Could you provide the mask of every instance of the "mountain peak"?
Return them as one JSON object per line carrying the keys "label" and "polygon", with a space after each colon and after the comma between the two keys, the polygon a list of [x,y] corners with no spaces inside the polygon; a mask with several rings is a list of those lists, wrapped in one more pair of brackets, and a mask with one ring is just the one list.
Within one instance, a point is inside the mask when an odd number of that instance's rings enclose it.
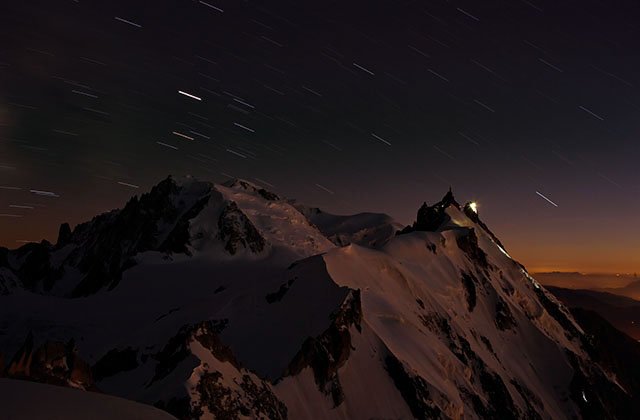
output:
{"label": "mountain peak", "polygon": [[430,206],[425,201],[418,210],[416,220],[412,226],[409,226],[402,230],[401,233],[407,233],[413,231],[435,231],[443,225],[449,218],[446,212],[446,209],[452,206],[459,210],[461,209],[460,204],[456,201],[451,188],[451,186],[448,191],[440,201]]}
{"label": "mountain peak", "polygon": [[411,225],[398,232],[398,234],[409,233],[415,231],[429,231],[433,232],[443,228],[451,220],[451,216],[445,211],[452,206],[463,213],[469,220],[477,225],[486,232],[499,247],[504,251],[504,246],[497,237],[479,217],[477,209],[477,203],[473,201],[467,202],[463,207],[456,201],[450,186],[448,191],[440,201],[430,206],[425,201],[418,211],[416,221]]}
{"label": "mountain peak", "polygon": [[453,194],[452,189],[450,186],[448,191],[440,202],[440,204],[446,207],[450,206],[448,205],[453,205],[459,208],[460,207],[458,203],[456,201]]}
{"label": "mountain peak", "polygon": [[238,189],[247,191],[259,194],[263,198],[270,201],[277,201],[281,198],[276,194],[263,188],[256,184],[246,180],[237,178],[224,182],[222,185],[225,187],[232,189]]}
{"label": "mountain peak", "polygon": [[224,186],[230,188],[254,189],[259,189],[260,187],[256,184],[252,182],[245,179],[239,178],[233,178],[221,184]]}
{"label": "mountain peak", "polygon": [[[76,227],[69,238],[69,227],[61,227],[59,245],[27,244],[15,251],[0,252],[0,319],[8,319],[7,327],[0,325],[0,364],[1,375],[92,389],[153,403],[180,418],[336,418],[639,418],[632,399],[640,393],[631,377],[611,372],[594,356],[599,350],[567,311],[513,259],[508,256],[479,219],[470,203],[461,208],[450,189],[438,203],[420,206],[416,222],[405,231],[431,230],[411,235],[393,236],[396,228],[387,215],[371,213],[342,217],[264,197],[268,192],[244,180],[235,180],[221,186],[195,179],[166,179],[119,210],[113,210]],[[629,385],[628,393],[617,384]]]}

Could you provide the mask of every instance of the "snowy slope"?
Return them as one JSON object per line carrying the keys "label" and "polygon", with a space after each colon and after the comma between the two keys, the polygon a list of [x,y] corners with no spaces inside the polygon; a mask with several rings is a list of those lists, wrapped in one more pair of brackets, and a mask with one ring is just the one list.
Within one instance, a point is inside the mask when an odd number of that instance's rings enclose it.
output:
{"label": "snowy slope", "polygon": [[110,420],[114,419],[131,420],[147,419],[152,420],[168,420],[175,418],[165,412],[152,407],[119,398],[97,393],[84,392],[61,387],[24,381],[5,379],[0,379],[0,418],[7,420],[70,420],[79,419]]}
{"label": "snowy slope", "polygon": [[397,231],[404,227],[396,222],[389,215],[378,213],[362,213],[354,215],[335,215],[326,212],[318,208],[306,206],[302,204],[293,202],[294,206],[298,210],[329,239],[338,246],[344,246],[353,243],[364,246],[373,247],[379,247],[383,245],[394,236]]}
{"label": "snowy slope", "polygon": [[144,196],[72,230],[62,229],[59,244],[36,244],[0,254],[5,290],[0,299],[0,372],[10,376],[100,391],[157,406],[181,418],[533,418],[614,417],[633,412],[633,390],[621,388],[612,373],[590,359],[589,340],[567,311],[516,262],[470,208],[460,206],[450,193],[433,206],[422,205],[415,224],[396,235],[393,221],[384,215],[335,216],[287,201],[244,180],[219,185],[188,179],[167,179]]}
{"label": "snowy slope", "polygon": [[[446,230],[438,233],[416,232],[398,237],[381,251],[366,249],[353,244],[324,256],[331,278],[339,284],[361,290],[363,319],[366,330],[386,346],[386,350],[362,348],[369,355],[369,364],[384,365],[389,354],[402,361],[404,370],[425,380],[435,407],[449,417],[456,417],[475,409],[472,401],[475,394],[486,406],[491,406],[490,391],[484,389],[481,379],[482,375],[497,375],[495,382],[506,387],[515,407],[523,414],[532,410],[558,419],[579,412],[573,403],[563,404],[555,389],[568,387],[572,374],[571,365],[564,357],[565,348],[581,354],[579,343],[567,339],[562,326],[543,310],[533,284],[519,266],[511,261],[493,244],[493,253],[486,255],[490,269],[483,269],[461,252],[456,241],[471,231]],[[529,399],[518,391],[518,386],[524,387],[545,402],[544,407],[527,406]],[[475,305],[471,302],[463,280],[465,274],[475,289]],[[490,241],[482,234],[480,241],[485,247],[490,248]],[[368,387],[368,395],[375,400],[374,389]],[[360,371],[373,371],[377,366],[368,366]],[[380,398],[388,394],[385,390],[380,392]],[[500,322],[498,315],[503,313],[504,321]],[[460,216],[452,211],[454,218]]]}

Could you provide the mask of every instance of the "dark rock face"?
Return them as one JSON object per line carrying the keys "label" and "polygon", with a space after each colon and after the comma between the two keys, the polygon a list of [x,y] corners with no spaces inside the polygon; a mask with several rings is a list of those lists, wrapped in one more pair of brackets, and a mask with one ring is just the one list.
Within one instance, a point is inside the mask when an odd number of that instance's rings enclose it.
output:
{"label": "dark rock face", "polygon": [[540,398],[527,387],[525,385],[512,378],[510,382],[521,396],[525,403],[528,410],[521,416],[526,419],[530,419],[535,420],[542,419],[535,407],[544,412],[544,405]]}
{"label": "dark rock face", "polygon": [[15,276],[12,272],[8,270],[4,272],[1,272],[7,268],[0,267],[0,296],[6,295],[10,294],[13,290],[19,286],[18,282]]}
{"label": "dark rock face", "polygon": [[[231,390],[218,382],[222,379],[222,374],[217,371],[213,372],[208,372],[202,375],[198,384],[197,389],[203,400],[207,402],[205,405],[216,418],[234,418],[239,413],[246,416],[250,413],[243,405],[241,401],[233,398]],[[203,414],[200,408],[196,413],[199,417]]]}
{"label": "dark rock face", "polygon": [[239,365],[230,349],[220,341],[218,335],[223,331],[227,324],[228,320],[214,320],[212,321],[205,321],[198,324],[183,326],[175,336],[171,338],[160,352],[152,356],[157,362],[154,375],[147,386],[151,386],[155,382],[164,378],[176,368],[178,364],[186,359],[191,353],[189,347],[192,340],[198,340],[205,348],[209,349],[216,358],[221,361],[228,361],[238,368]]}
{"label": "dark rock face", "polygon": [[396,387],[409,407],[412,414],[415,418],[423,420],[445,418],[437,405],[431,400],[428,383],[421,376],[413,376],[408,373],[401,362],[394,356],[390,354],[385,358],[385,366]]}
{"label": "dark rock face", "polygon": [[[69,265],[79,270],[83,278],[70,293],[71,297],[87,296],[105,288],[112,289],[119,283],[123,272],[135,264],[134,255],[145,251],[154,250],[170,253],[188,253],[189,237],[189,220],[197,215],[209,198],[208,193],[190,208],[186,208],[187,204],[182,202],[175,203],[176,197],[180,192],[180,188],[170,176],[138,198],[134,197],[120,210],[116,210],[96,216],[90,221],[79,225],[72,231],[67,223],[61,225],[57,244],[54,246],[45,241],[38,244],[30,243],[14,251],[0,251],[0,268],[4,268],[15,274],[24,288],[36,292],[48,292],[64,274],[64,266]],[[51,265],[51,253],[65,246],[73,247],[61,265],[56,268]],[[158,229],[162,225],[173,227],[165,238],[159,238]],[[18,267],[11,267],[7,257],[7,253],[12,253],[15,260],[19,262]]]}
{"label": "dark rock face", "polygon": [[476,289],[475,284],[477,280],[471,274],[463,272],[462,275],[462,283],[465,291],[465,295],[469,312],[473,311],[476,305]]}
{"label": "dark rock face", "polygon": [[62,273],[58,270],[54,270],[51,265],[50,260],[51,245],[47,242],[43,241],[44,242],[27,244],[19,249],[19,255],[23,256],[23,262],[16,274],[22,281],[23,286],[28,289],[32,289],[36,287],[38,283],[41,283],[44,290],[50,290],[54,282],[59,278]]}
{"label": "dark rock face", "polygon": [[299,373],[306,367],[311,366],[316,384],[321,392],[331,396],[336,407],[343,402],[344,396],[338,375],[338,370],[349,358],[352,347],[351,342],[350,327],[354,326],[359,332],[361,329],[362,311],[361,307],[360,294],[359,290],[352,290],[339,309],[332,314],[332,322],[329,328],[316,338],[309,338],[303,343],[302,348],[293,359],[283,376],[295,375]]}
{"label": "dark rock face", "polygon": [[201,199],[178,219],[175,227],[164,241],[157,248],[158,251],[170,253],[179,253],[191,255],[188,246],[190,243],[190,234],[189,230],[190,224],[190,220],[197,216],[206,205],[211,197],[207,196]]}
{"label": "dark rock face", "polygon": [[498,329],[503,330],[507,330],[513,328],[516,324],[515,318],[514,318],[508,305],[503,299],[498,296],[495,307],[495,323]]}
{"label": "dark rock face", "polygon": [[226,327],[228,323],[227,318],[219,321],[211,321],[203,323],[200,323],[194,331],[193,336],[201,345],[210,351],[215,358],[222,362],[228,362],[238,369],[242,368],[240,364],[229,347],[227,346],[220,340],[219,335]]}
{"label": "dark rock face", "polygon": [[277,201],[281,199],[278,195],[265,189],[261,188],[243,180],[235,180],[225,183],[224,185],[231,188],[235,187],[239,187],[246,190],[255,192],[265,199],[271,201]]}
{"label": "dark rock face", "polygon": [[449,218],[445,211],[447,207],[452,205],[459,209],[460,206],[455,199],[451,190],[451,188],[441,201],[431,206],[427,205],[425,201],[418,211],[416,220],[412,226],[409,226],[399,232],[400,234],[415,231],[435,231],[443,225]]}
{"label": "dark rock face", "polygon": [[267,200],[272,201],[276,201],[280,200],[280,197],[276,194],[262,188],[258,190],[258,192],[261,196]]}
{"label": "dark rock face", "polygon": [[[422,315],[423,324],[442,339],[448,346],[451,351],[459,360],[462,364],[472,369],[474,381],[480,384],[480,389],[476,391],[464,388],[460,389],[461,393],[467,400],[481,418],[502,419],[520,418],[519,412],[508,389],[499,375],[491,370],[485,363],[473,350],[469,342],[463,337],[453,332],[446,318],[435,312]],[[481,398],[480,393],[485,396]]]}
{"label": "dark rock face", "polygon": [[[73,233],[72,242],[83,243],[85,250],[78,264],[79,269],[87,274],[71,296],[85,296],[93,293],[105,286],[112,290],[118,283],[125,269],[130,267],[135,263],[130,259],[138,253],[150,250],[182,250],[186,247],[188,239],[178,233],[174,236],[169,233],[170,244],[158,243],[158,225],[162,223],[175,224],[182,209],[175,206],[173,197],[179,193],[179,186],[169,177],[152,188],[150,192],[142,195],[140,199],[133,197],[122,210],[109,213],[96,217],[90,222],[77,226]],[[178,220],[178,231],[184,231]],[[184,241],[179,244],[176,240],[176,236]]]}
{"label": "dark rock face", "polygon": [[448,338],[451,337],[452,331],[448,321],[445,317],[436,312],[429,312],[420,316],[423,325],[428,329],[435,334],[439,336]]}
{"label": "dark rock face", "polygon": [[500,286],[503,292],[510,296],[514,295],[515,289],[511,283],[505,278],[501,270],[499,273],[500,275]]}
{"label": "dark rock face", "polygon": [[70,242],[72,236],[72,232],[69,224],[68,223],[64,223],[60,225],[58,237],[56,244],[56,247],[61,248],[63,247]]}
{"label": "dark rock face", "polygon": [[122,372],[132,370],[139,366],[138,359],[138,351],[130,347],[121,350],[117,349],[113,349],[108,352],[92,367],[93,378],[98,381]]}
{"label": "dark rock face", "polygon": [[229,386],[221,372],[204,365],[205,370],[201,375],[195,388],[198,397],[194,402],[189,395],[175,397],[167,401],[158,401],[154,405],[182,419],[201,418],[205,409],[216,418],[225,419],[254,418],[287,419],[287,408],[273,393],[268,383],[250,374],[240,365],[229,347],[220,340],[219,335],[227,325],[227,320],[201,322],[197,324],[184,326],[167,344],[158,354],[151,356],[158,362],[154,376],[148,386],[166,377],[175,370],[178,365],[192,355],[190,347],[192,342],[196,341],[211,353],[214,358],[221,362],[228,362],[239,372],[241,379],[236,378],[232,380],[238,387]]}
{"label": "dark rock face", "polygon": [[473,209],[472,204],[471,202],[467,202],[463,207],[463,211],[466,216],[470,218],[473,222],[478,223],[480,222],[479,216],[477,212]]}
{"label": "dark rock face", "polygon": [[225,241],[225,248],[230,254],[234,255],[242,247],[250,250],[255,253],[262,252],[266,246],[266,241],[248,218],[238,207],[235,202],[230,202],[224,209],[219,217],[218,224],[219,231],[218,235],[221,240]]}
{"label": "dark rock face", "polygon": [[497,359],[497,356],[492,345],[490,341],[487,337],[483,336],[480,336],[480,339],[487,349],[488,350],[493,354],[496,359]]}
{"label": "dark rock face", "polygon": [[33,335],[29,333],[22,347],[18,350],[9,364],[4,370],[5,376],[17,379],[23,379],[63,386],[69,386],[73,385],[87,390],[95,390],[95,388],[90,366],[77,356],[77,352],[73,339],[66,343],[49,341],[36,348]]}
{"label": "dark rock face", "polygon": [[217,419],[237,419],[241,416],[255,418],[276,419],[287,419],[287,408],[272,392],[270,388],[264,383],[256,384],[249,375],[243,375],[242,380],[239,384],[244,394],[242,396],[220,383],[223,375],[218,371],[203,373],[197,386],[197,390],[200,395],[201,401],[200,405],[193,410],[194,414],[201,415],[203,405]]}
{"label": "dark rock face", "polygon": [[178,307],[174,308],[172,308],[167,311],[168,312],[161,314],[157,319],[156,317],[155,322],[157,322],[165,318],[175,312],[179,311],[181,309]]}
{"label": "dark rock face", "polygon": [[278,291],[269,294],[265,296],[266,301],[271,304],[272,303],[279,302],[284,296],[293,284],[297,278],[297,276],[287,281],[287,283],[281,285]]}
{"label": "dark rock face", "polygon": [[489,265],[486,254],[479,246],[477,237],[473,228],[467,228],[465,233],[457,236],[456,241],[459,248],[466,253],[470,260],[483,269],[488,269]]}
{"label": "dark rock face", "polygon": [[485,398],[480,398],[478,394],[466,389],[462,394],[470,396],[470,401],[474,407],[474,411],[482,418],[502,419],[517,418],[522,418],[520,411],[516,406],[508,389],[499,375],[491,370],[477,354],[472,350],[468,341],[459,335],[456,339],[459,344],[459,348],[454,350],[454,354],[466,365],[472,368],[474,377],[479,379],[480,387],[480,391],[484,394]]}
{"label": "dark rock face", "polygon": [[482,229],[486,231],[490,236],[496,244],[505,249],[500,241],[486,225],[479,217],[478,213],[471,208],[471,203],[466,203],[463,209],[464,214],[468,217],[474,222],[482,227]]}
{"label": "dark rock face", "polygon": [[500,376],[494,372],[488,371],[485,363],[476,363],[475,367],[479,372],[481,386],[487,398],[487,404],[477,413],[486,413],[486,417],[481,415],[481,417],[488,418],[504,419],[511,418],[521,418],[520,412],[515,405],[511,396],[508,390]]}

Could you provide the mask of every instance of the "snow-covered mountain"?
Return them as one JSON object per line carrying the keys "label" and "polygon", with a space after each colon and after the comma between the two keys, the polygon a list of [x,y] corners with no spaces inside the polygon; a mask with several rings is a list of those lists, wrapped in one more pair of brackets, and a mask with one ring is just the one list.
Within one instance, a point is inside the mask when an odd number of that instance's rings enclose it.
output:
{"label": "snow-covered mountain", "polygon": [[413,226],[402,229],[387,216],[368,213],[339,217],[282,198],[242,179],[220,185],[188,179],[167,179],[123,208],[99,216],[72,229],[63,224],[56,245],[43,242],[0,253],[0,370],[4,375],[98,391],[150,404],[183,418],[357,418],[627,418],[638,413],[638,387],[633,382],[619,380],[616,364],[603,363],[592,339],[564,307],[507,254],[503,245],[469,206],[460,206],[450,192],[434,206],[422,205]]}

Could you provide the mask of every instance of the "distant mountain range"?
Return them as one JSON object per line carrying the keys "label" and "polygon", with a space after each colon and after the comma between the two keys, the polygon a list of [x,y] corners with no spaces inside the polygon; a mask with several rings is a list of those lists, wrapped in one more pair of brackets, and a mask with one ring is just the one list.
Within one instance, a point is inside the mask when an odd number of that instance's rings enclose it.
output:
{"label": "distant mountain range", "polygon": [[618,329],[636,340],[640,340],[640,301],[610,293],[592,290],[570,289],[559,288],[547,285],[547,289],[552,293],[569,308],[582,308],[596,312]]}
{"label": "distant mountain range", "polygon": [[595,289],[596,290],[601,290],[601,291],[614,294],[628,297],[637,301],[640,301],[640,280],[636,280],[623,287]]}
{"label": "distant mountain range", "polygon": [[381,418],[457,419],[466,418],[520,419],[557,418],[640,418],[640,386],[631,365],[640,358],[638,345],[593,312],[577,310],[573,314],[512,258],[470,205],[459,205],[450,190],[437,204],[420,206],[414,225],[402,228],[387,215],[367,213],[341,217],[288,200],[247,181],[237,180],[223,184],[168,178],[147,193],[131,199],[123,208],[100,215],[74,228],[62,224],[57,243],[31,243],[14,250],[0,249],[0,375],[99,392],[150,404],[180,418],[360,419]]}
{"label": "distant mountain range", "polygon": [[537,272],[532,274],[541,284],[564,288],[577,289],[588,289],[592,290],[601,289],[608,289],[621,291],[625,287],[633,283],[640,281],[635,275],[629,274],[584,273],[574,272],[557,272]]}

